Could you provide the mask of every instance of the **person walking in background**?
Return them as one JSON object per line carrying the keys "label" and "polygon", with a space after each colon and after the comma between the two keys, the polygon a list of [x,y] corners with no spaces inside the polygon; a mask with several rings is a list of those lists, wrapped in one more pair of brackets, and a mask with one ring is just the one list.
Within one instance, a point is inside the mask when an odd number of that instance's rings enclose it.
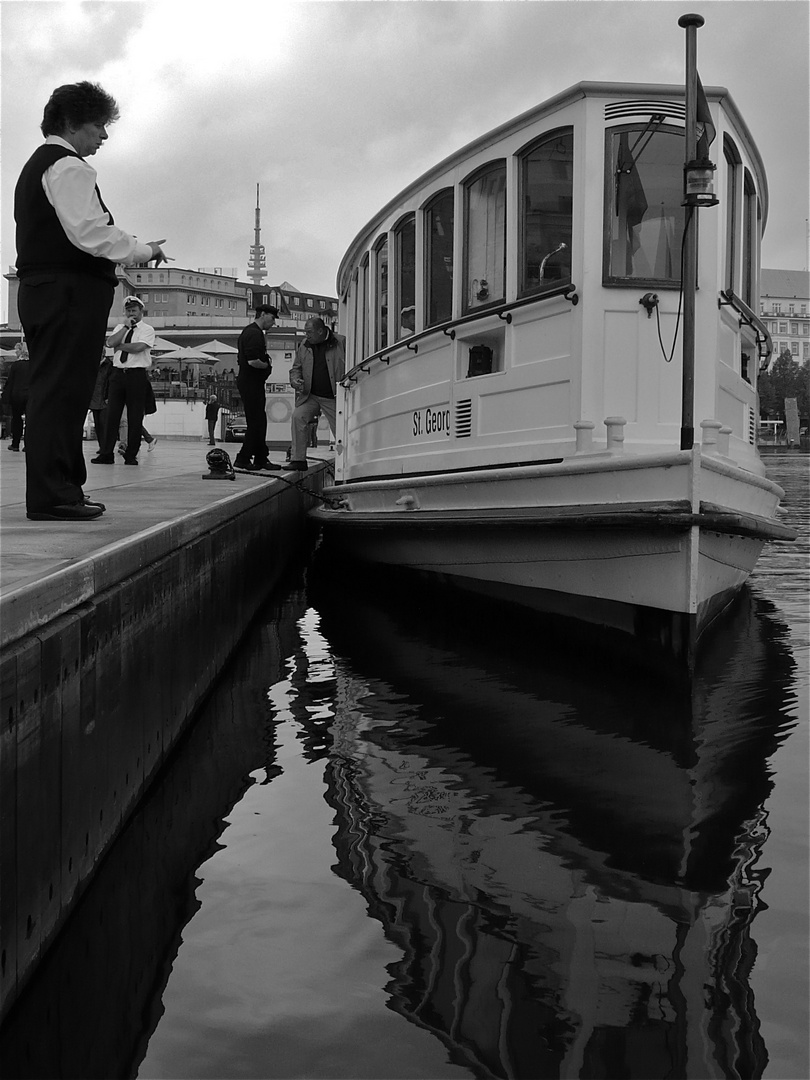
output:
{"label": "person walking in background", "polygon": [[207,404],[205,413],[208,429],[209,441],[209,445],[213,446],[216,445],[215,432],[215,428],[220,407],[216,395],[211,395]]}
{"label": "person walking in background", "polygon": [[124,408],[127,416],[127,438],[124,461],[128,465],[137,465],[149,385],[148,371],[151,366],[151,349],[156,337],[153,327],[143,321],[144,305],[138,296],[130,295],[124,301],[125,321],[117,325],[107,340],[108,346],[114,349],[109,388],[109,409],[107,425],[101,452],[91,461],[96,464],[113,464],[115,444]]}
{"label": "person walking in background", "polygon": [[93,416],[96,436],[100,452],[103,445],[103,440],[105,424],[108,413],[109,382],[112,368],[112,357],[107,356],[105,351],[102,356],[101,362],[97,373],[95,385],[89,406]]}
{"label": "person walking in background", "polygon": [[305,322],[305,340],[299,345],[290,372],[290,382],[296,392],[295,407],[292,418],[292,446],[289,468],[302,471],[307,469],[306,454],[310,432],[310,423],[322,413],[327,417],[333,441],[336,437],[336,386],[345,374],[345,338],[328,329],[321,318],[313,317]]}
{"label": "person walking in background", "polygon": [[249,470],[271,469],[276,470],[281,467],[269,461],[266,440],[267,423],[264,385],[271,372],[272,367],[266,344],[265,331],[273,326],[279,310],[269,305],[257,305],[255,320],[241,332],[237,343],[239,368],[236,383],[244,406],[247,428],[242,446],[234,460],[234,467]]}
{"label": "person walking in background", "polygon": [[116,263],[166,261],[162,240],[143,243],[116,225],[99,192],[96,172],[85,159],[96,153],[108,138],[107,127],[120,117],[116,100],[99,85],[85,81],[56,88],[45,106],[41,130],[46,139],[23,167],[15,189],[14,208],[17,247],[16,272],[19,280],[18,309],[30,355],[30,389],[26,420],[26,506],[29,519],[83,521],[99,517],[104,507],[87,499],[82,489],[87,477],[82,440],[84,424],[96,377],[117,281]]}
{"label": "person walking in background", "polygon": [[2,403],[4,410],[10,411],[11,417],[9,450],[19,452],[24,429],[24,417],[28,408],[30,367],[28,350],[24,342],[20,342],[15,345],[16,359],[9,370],[2,394]]}

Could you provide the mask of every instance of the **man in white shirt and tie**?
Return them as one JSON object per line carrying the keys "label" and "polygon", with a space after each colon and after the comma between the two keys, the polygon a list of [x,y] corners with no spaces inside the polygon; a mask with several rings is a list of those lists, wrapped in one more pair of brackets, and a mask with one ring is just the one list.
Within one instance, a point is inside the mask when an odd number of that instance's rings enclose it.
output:
{"label": "man in white shirt and tie", "polygon": [[117,263],[166,261],[161,240],[143,243],[116,225],[98,190],[95,170],[86,162],[107,140],[107,127],[120,115],[114,98],[96,84],[81,82],[56,88],[45,107],[41,128],[46,140],[24,165],[15,190],[15,218],[17,225],[18,310],[30,354],[30,387],[26,431],[26,515],[33,520],[87,521],[100,516],[104,507],[87,499],[82,491],[86,476],[82,432],[107,331],[107,320],[117,284]]}
{"label": "man in white shirt and tie", "polygon": [[149,379],[148,372],[151,367],[151,349],[155,342],[155,329],[143,320],[144,306],[139,297],[132,295],[126,298],[124,304],[125,318],[107,339],[107,346],[115,349],[108,390],[108,414],[100,452],[95,458],[91,459],[94,464],[113,464],[115,446],[122,416],[125,409],[127,417],[127,440],[123,462],[128,465],[137,465]]}

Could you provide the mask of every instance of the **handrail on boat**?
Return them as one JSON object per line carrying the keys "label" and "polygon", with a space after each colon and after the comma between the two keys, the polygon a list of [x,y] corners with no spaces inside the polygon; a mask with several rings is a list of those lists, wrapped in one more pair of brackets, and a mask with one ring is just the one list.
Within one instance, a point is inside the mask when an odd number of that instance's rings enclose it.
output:
{"label": "handrail on boat", "polygon": [[718,307],[731,306],[740,316],[742,322],[752,327],[756,334],[757,345],[761,359],[767,359],[773,353],[773,342],[766,325],[746,303],[730,289],[720,290],[720,299],[718,299]]}
{"label": "handrail on boat", "polygon": [[368,356],[348,371],[340,381],[345,388],[358,380],[359,375],[367,373],[372,363],[377,360],[387,365],[390,361],[390,354],[404,347],[417,354],[419,341],[440,332],[454,339],[456,327],[496,315],[509,324],[512,320],[512,310],[537,302],[559,296],[563,296],[575,306],[580,302],[574,283],[566,283],[541,293],[502,304],[491,306],[468,315],[433,326],[417,334],[410,335]]}

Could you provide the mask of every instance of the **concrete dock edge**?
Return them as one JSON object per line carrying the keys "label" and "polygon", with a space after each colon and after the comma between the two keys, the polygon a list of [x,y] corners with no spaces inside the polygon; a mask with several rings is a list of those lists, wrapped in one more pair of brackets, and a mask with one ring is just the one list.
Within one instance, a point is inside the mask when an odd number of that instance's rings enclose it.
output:
{"label": "concrete dock edge", "polygon": [[306,515],[322,485],[326,469],[315,466],[298,485],[280,479],[222,496],[216,503],[137,533],[0,597],[0,1020],[6,1015],[90,880],[99,863],[239,643],[250,620],[272,591],[302,542]]}

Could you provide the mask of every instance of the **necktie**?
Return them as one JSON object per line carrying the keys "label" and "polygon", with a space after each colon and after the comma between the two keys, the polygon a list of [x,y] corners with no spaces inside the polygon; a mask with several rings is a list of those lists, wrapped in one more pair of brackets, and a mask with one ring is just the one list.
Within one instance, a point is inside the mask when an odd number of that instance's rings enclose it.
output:
{"label": "necktie", "polygon": [[[126,344],[131,341],[134,331],[134,327],[131,326],[121,344]],[[120,358],[120,363],[123,364],[127,363],[129,354],[125,351],[121,349]]]}

